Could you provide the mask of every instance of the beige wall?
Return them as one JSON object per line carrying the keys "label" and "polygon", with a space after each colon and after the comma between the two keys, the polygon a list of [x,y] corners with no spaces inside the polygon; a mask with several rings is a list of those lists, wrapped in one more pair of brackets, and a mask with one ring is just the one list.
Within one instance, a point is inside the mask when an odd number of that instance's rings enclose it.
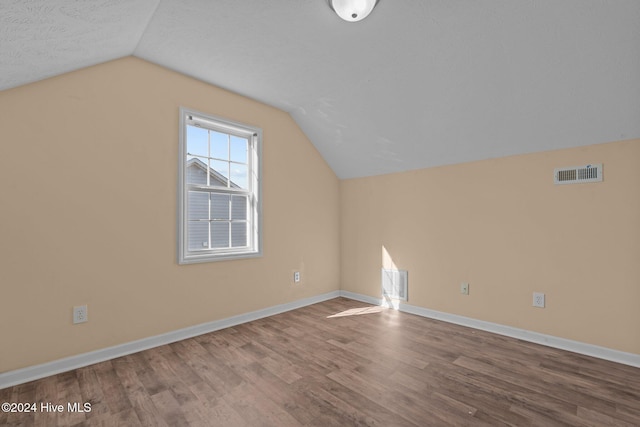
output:
{"label": "beige wall", "polygon": [[[126,342],[339,289],[339,180],[287,113],[134,58],[125,58],[0,93],[0,291],[0,373]],[[256,259],[178,266],[176,260],[176,194],[179,105],[263,128],[263,172],[264,256]],[[89,304],[89,323],[71,325],[73,305]],[[302,270],[302,284],[293,285],[291,271]]]}
{"label": "beige wall", "polygon": [[[346,181],[341,181],[341,287],[345,290],[380,298],[380,267],[394,265],[409,272],[409,304],[630,352],[640,354],[640,167],[640,139],[573,149],[539,153]],[[553,184],[553,168],[604,163],[604,183],[557,186]],[[547,306],[543,309],[531,307],[533,291],[545,292]],[[460,295],[460,282],[470,282],[470,296]]]}
{"label": "beige wall", "polygon": [[[640,140],[547,152],[340,182],[287,113],[134,58],[125,58],[0,93],[0,297],[0,373],[340,289],[380,297],[380,267],[409,269],[409,304],[640,354],[640,309],[640,171]],[[264,257],[254,259],[180,266],[176,263],[176,184],[179,105],[263,128]],[[553,186],[552,168],[604,162],[604,183]],[[72,326],[71,307],[88,303],[90,322]],[[532,291],[547,293],[546,309],[531,307]],[[471,295],[460,295],[459,283],[470,282]],[[292,271],[302,270],[302,284],[292,284]]]}

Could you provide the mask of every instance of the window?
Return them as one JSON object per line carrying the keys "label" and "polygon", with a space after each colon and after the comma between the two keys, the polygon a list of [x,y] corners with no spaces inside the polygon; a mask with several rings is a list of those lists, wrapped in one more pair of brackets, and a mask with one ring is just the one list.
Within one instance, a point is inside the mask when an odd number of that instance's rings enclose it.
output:
{"label": "window", "polygon": [[182,108],[179,165],[178,254],[179,264],[261,256],[261,241],[260,158],[261,129],[256,128],[209,116]]}

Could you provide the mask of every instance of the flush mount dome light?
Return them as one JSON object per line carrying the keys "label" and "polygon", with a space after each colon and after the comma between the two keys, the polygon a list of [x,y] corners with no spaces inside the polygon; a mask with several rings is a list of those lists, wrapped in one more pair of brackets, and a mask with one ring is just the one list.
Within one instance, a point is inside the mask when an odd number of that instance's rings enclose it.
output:
{"label": "flush mount dome light", "polygon": [[376,4],[377,0],[329,0],[331,6],[340,18],[346,21],[353,22],[360,21],[368,16]]}

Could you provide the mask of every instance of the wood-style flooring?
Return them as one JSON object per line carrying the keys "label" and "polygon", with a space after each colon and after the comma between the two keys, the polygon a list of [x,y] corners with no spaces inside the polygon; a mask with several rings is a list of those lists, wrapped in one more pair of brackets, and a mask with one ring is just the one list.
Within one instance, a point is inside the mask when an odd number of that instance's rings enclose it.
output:
{"label": "wood-style flooring", "polygon": [[48,402],[65,405],[69,402],[91,403],[91,413],[0,413],[0,425],[11,426],[353,426],[640,426],[640,369],[634,368],[442,322],[372,306],[342,297],[293,311],[108,361],[21,385],[0,390],[0,402]]}

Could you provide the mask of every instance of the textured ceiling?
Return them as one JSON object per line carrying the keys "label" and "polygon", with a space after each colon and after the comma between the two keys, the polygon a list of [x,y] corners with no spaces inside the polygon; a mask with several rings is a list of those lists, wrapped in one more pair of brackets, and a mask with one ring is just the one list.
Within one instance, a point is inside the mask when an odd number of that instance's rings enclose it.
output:
{"label": "textured ceiling", "polygon": [[0,1],[0,90],[130,54],[287,110],[341,179],[640,137],[640,0],[488,0],[484,1],[440,0],[380,0],[369,18],[357,23],[342,22],[331,10],[326,0],[32,0]]}
{"label": "textured ceiling", "polygon": [[103,0],[99,1],[57,0],[0,0],[0,90],[39,80],[81,68],[132,54],[156,8],[160,0]]}

